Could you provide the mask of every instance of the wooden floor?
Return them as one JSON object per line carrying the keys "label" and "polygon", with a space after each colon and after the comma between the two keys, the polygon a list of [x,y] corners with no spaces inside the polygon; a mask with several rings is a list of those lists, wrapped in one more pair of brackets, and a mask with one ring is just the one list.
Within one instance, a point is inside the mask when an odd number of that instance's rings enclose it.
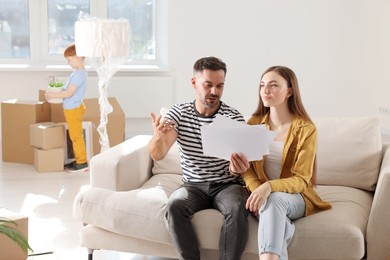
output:
{"label": "wooden floor", "polygon": [[[29,241],[35,253],[41,255],[30,256],[28,260],[87,260],[87,252],[85,248],[80,248],[79,243],[79,230],[81,227],[81,223],[72,217],[72,206],[75,195],[82,189],[88,187],[89,183],[89,172],[79,173],[56,172],[46,173],[37,173],[32,165],[1,162],[0,163],[0,207],[24,214],[29,217]],[[94,260],[101,260],[105,259],[114,260],[162,260],[162,258],[101,250],[97,250],[94,254]]]}

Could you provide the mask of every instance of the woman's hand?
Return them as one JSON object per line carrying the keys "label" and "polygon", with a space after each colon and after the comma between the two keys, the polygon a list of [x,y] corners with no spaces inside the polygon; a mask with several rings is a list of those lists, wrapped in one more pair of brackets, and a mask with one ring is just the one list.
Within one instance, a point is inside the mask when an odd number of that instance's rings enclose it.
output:
{"label": "woman's hand", "polygon": [[247,198],[246,209],[247,209],[257,216],[260,208],[266,201],[272,190],[271,191],[271,186],[269,182],[265,182],[251,193],[248,199]]}
{"label": "woman's hand", "polygon": [[236,175],[240,175],[246,171],[250,166],[249,162],[246,157],[246,156],[240,153],[235,153],[231,155],[230,160],[230,164],[229,169],[232,174]]}

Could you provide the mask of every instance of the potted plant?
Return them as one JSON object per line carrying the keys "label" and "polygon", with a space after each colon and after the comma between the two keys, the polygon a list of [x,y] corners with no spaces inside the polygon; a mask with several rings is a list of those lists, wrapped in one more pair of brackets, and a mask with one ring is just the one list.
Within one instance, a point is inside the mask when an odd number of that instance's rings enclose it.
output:
{"label": "potted plant", "polygon": [[[52,92],[59,92],[63,91],[63,89],[64,83],[59,80],[58,80],[54,77],[50,77],[48,85],[47,91]],[[64,99],[60,98],[49,99],[49,103],[62,103]]]}
{"label": "potted plant", "polygon": [[15,227],[17,227],[17,223],[14,221],[7,218],[1,217],[0,218],[0,234],[4,234],[5,235],[13,241],[17,243],[22,250],[27,254],[29,250],[33,251],[28,242],[27,238],[16,229]]}
{"label": "potted plant", "polygon": [[54,81],[56,82],[50,82],[49,85],[48,83],[49,87],[56,88],[62,88],[64,84],[63,83],[59,81]]}

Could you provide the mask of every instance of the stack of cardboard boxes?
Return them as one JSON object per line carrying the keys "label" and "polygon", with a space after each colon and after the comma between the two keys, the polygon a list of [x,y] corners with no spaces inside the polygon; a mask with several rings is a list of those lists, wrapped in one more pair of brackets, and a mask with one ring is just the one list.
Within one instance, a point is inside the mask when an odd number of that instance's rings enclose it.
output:
{"label": "stack of cardboard boxes", "polygon": [[39,172],[47,172],[64,171],[64,156],[65,132],[63,124],[58,124],[51,122],[44,122],[30,125],[30,145],[34,147],[34,165],[35,169]]}
{"label": "stack of cardboard boxes", "polygon": [[[7,162],[33,164],[38,172],[55,171],[62,171],[64,163],[69,161],[67,147],[72,147],[66,142],[71,142],[66,136],[66,121],[63,113],[62,104],[51,104],[46,102],[43,96],[44,91],[40,91],[39,98],[40,101],[10,100],[1,102],[2,138],[2,161]],[[86,110],[83,119],[83,125],[91,138],[90,146],[86,148],[91,150],[89,158],[94,155],[100,152],[99,134],[96,130],[100,122],[100,110],[98,98],[83,99],[86,106]],[[108,116],[107,131],[111,147],[124,141],[125,137],[125,117],[124,113],[116,99],[112,97],[108,99],[114,110]]]}

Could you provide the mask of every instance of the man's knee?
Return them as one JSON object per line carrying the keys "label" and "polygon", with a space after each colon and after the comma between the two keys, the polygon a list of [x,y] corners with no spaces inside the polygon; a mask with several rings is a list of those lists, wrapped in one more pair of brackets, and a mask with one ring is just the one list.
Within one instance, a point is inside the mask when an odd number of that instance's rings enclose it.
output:
{"label": "man's knee", "polygon": [[174,199],[170,199],[167,201],[166,208],[166,215],[170,215],[173,214],[178,211],[182,210],[182,209],[184,205],[181,205],[181,204],[180,200]]}

